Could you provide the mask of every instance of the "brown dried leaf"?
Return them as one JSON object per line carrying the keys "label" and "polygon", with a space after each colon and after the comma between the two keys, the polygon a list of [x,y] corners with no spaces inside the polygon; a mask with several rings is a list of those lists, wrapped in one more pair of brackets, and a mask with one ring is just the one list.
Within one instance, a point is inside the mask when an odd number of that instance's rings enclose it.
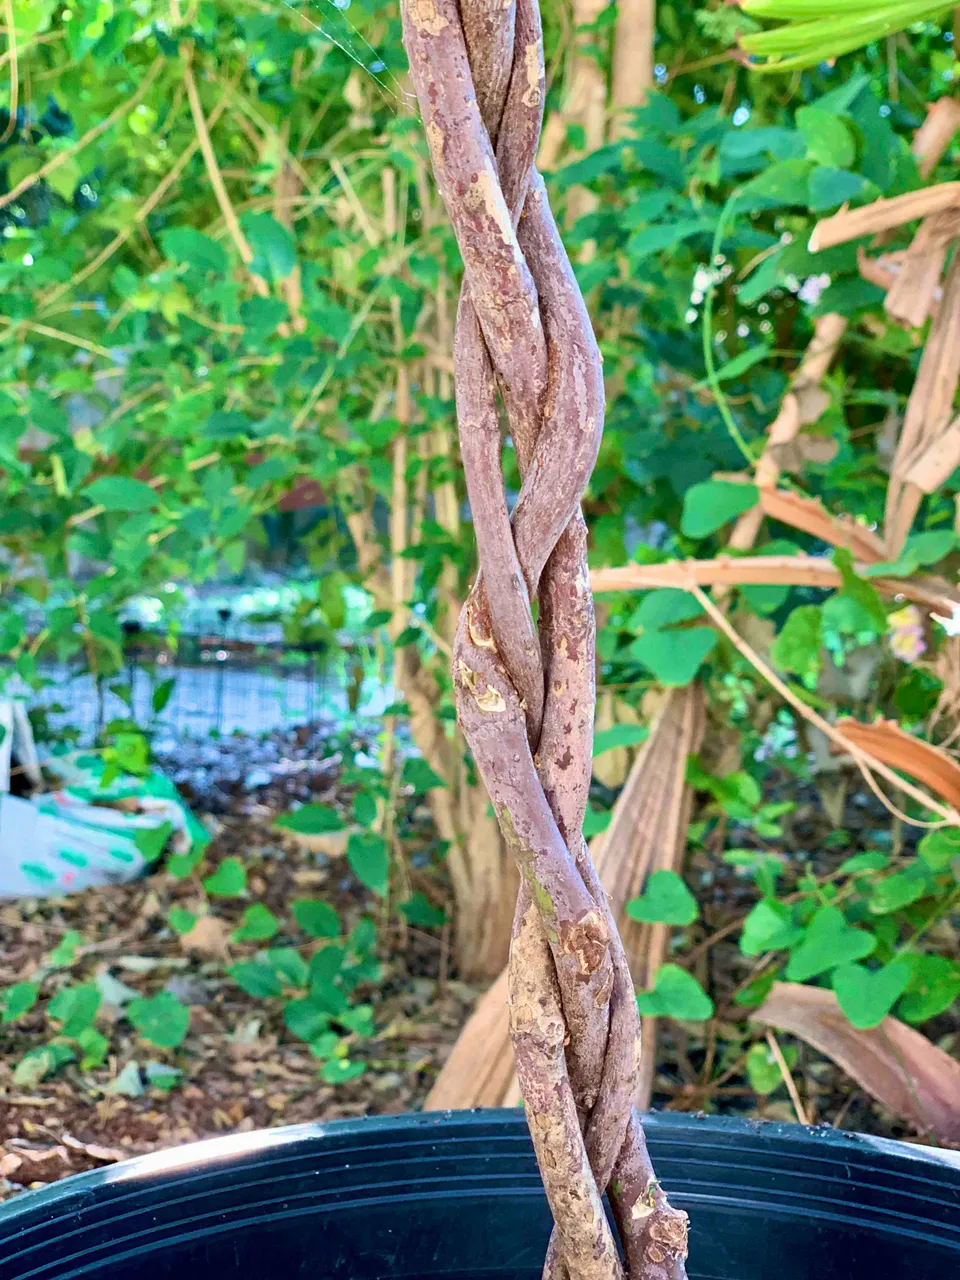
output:
{"label": "brown dried leaf", "polygon": [[808,533],[832,545],[849,549],[856,558],[868,564],[877,562],[885,558],[884,542],[869,530],[851,520],[844,520],[831,516],[818,500],[789,491],[763,487],[760,492],[760,501],[766,516]]}
{"label": "brown dried leaf", "polygon": [[350,831],[346,829],[341,831],[312,835],[286,830],[282,830],[282,838],[284,842],[297,848],[312,853],[319,853],[329,858],[337,858],[345,856],[350,835]]}
{"label": "brown dried leaf", "polygon": [[184,951],[224,959],[229,959],[227,940],[223,925],[219,919],[212,915],[204,915],[199,918],[193,928],[180,937],[180,945]]}
{"label": "brown dried leaf", "polygon": [[912,526],[923,497],[922,492],[906,478],[918,456],[948,430],[954,415],[953,406],[960,380],[960,256],[955,256],[946,274],[941,309],[930,330],[908,405],[892,470],[887,495],[885,521],[885,539],[888,555],[893,559],[899,555]]}
{"label": "brown dried leaf", "polygon": [[901,771],[921,783],[956,809],[960,809],[960,765],[949,755],[929,743],[916,738],[905,731],[894,721],[880,720],[868,725],[850,718],[838,720],[837,727],[850,742],[888,766]]}
{"label": "brown dried leaf", "polygon": [[960,416],[958,416],[942,434],[909,463],[905,477],[907,483],[913,485],[923,493],[932,494],[942,486],[960,463]]}
{"label": "brown dried leaf", "polygon": [[960,207],[960,182],[949,182],[921,189],[890,199],[881,199],[867,206],[853,210],[845,209],[819,222],[815,227],[809,243],[810,252],[814,253],[868,235],[881,233],[945,210]]}
{"label": "brown dried leaf", "polygon": [[927,117],[916,133],[911,149],[918,162],[918,167],[922,177],[927,178],[939,162],[960,127],[960,102],[950,97],[943,97],[928,106]]}
{"label": "brown dried leaf", "polygon": [[889,1015],[877,1029],[857,1030],[847,1021],[833,992],[798,984],[776,983],[764,1004],[750,1017],[798,1036],[833,1060],[887,1109],[944,1144],[960,1145],[960,1064],[916,1031]]}

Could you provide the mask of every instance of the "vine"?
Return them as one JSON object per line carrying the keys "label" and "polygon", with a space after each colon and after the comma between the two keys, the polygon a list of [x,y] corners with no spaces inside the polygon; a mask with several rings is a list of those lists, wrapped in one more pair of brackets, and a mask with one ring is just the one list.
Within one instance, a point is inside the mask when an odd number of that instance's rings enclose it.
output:
{"label": "vine", "polygon": [[[633,1104],[639,1070],[639,1019],[623,946],[582,834],[590,776],[595,698],[595,626],[580,502],[599,449],[604,411],[601,357],[535,163],[544,98],[541,22],[534,0],[508,5],[476,1],[460,9],[453,0],[405,0],[404,36],[438,185],[457,237],[465,269],[454,345],[457,405],[462,455],[482,570],[462,612],[454,650],[454,679],[459,719],[522,877],[514,924],[509,974],[511,1034],[533,1142],[556,1224],[544,1271],[548,1277],[618,1277],[622,1268],[601,1198],[609,1190],[630,1277],[682,1276],[687,1234],[686,1215],[672,1208],[653,1173]],[[502,475],[499,391],[523,480],[511,519]]]}

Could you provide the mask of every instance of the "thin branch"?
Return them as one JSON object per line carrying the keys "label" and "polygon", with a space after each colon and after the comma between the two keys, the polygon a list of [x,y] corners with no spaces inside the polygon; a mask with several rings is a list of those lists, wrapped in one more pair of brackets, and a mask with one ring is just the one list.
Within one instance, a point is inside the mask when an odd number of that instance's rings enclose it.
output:
{"label": "thin branch", "polygon": [[[231,239],[244,265],[249,269],[254,259],[254,254],[240,226],[222,175],[205,118],[192,65],[192,42],[184,40],[180,47],[183,64],[183,78],[199,143],[205,162],[209,178]],[[269,296],[269,287],[263,278],[250,270],[251,281],[255,291],[261,297]]]}
{"label": "thin branch", "polygon": [[791,1099],[798,1121],[802,1125],[809,1125],[810,1121],[799,1095],[796,1085],[775,1035],[769,1028],[766,1033],[766,1040],[771,1053],[774,1058]]}

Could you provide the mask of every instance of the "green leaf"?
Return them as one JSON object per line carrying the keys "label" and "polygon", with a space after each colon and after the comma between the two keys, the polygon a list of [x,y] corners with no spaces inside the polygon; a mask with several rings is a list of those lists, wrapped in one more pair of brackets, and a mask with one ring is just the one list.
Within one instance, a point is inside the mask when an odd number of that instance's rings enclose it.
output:
{"label": "green leaf", "polygon": [[612,812],[599,810],[588,804],[584,819],[583,828],[584,838],[589,840],[605,831],[609,827],[612,817]]}
{"label": "green leaf", "polygon": [[30,982],[21,982],[12,985],[0,993],[0,1007],[2,1014],[0,1021],[4,1024],[12,1023],[30,1011],[38,1000],[40,987],[38,983]]}
{"label": "green leaf", "polygon": [[310,1051],[312,1056],[320,1060],[326,1060],[335,1054],[342,1042],[342,1037],[335,1031],[321,1031],[316,1038],[310,1042]]}
{"label": "green leaf", "polygon": [[307,1042],[313,1042],[322,1034],[328,1030],[331,1018],[330,1011],[313,997],[289,1001],[284,1008],[284,1022],[291,1034]]}
{"label": "green leaf", "polygon": [[347,859],[358,879],[367,887],[380,896],[384,896],[387,892],[389,873],[389,854],[387,845],[383,838],[371,832],[351,833],[347,847]]}
{"label": "green leaf", "polygon": [[860,175],[841,169],[830,167],[818,167],[810,175],[808,189],[809,206],[812,211],[819,212],[834,208],[865,193],[868,185]]}
{"label": "green leaf", "polygon": [[206,892],[213,896],[230,898],[239,896],[245,891],[247,883],[246,871],[239,859],[230,856],[221,862],[214,873],[203,881],[203,886]]}
{"label": "green leaf", "polygon": [[[748,1052],[746,1063],[748,1077],[752,1088],[761,1096],[768,1096],[785,1083],[778,1063],[768,1045],[764,1043],[755,1043]],[[784,1057],[788,1066],[792,1066],[791,1057],[796,1061],[797,1051],[795,1046],[788,1046],[784,1051]]]}
{"label": "green leaf", "polygon": [[630,651],[631,656],[648,668],[657,680],[669,687],[679,687],[687,684],[694,679],[702,664],[715,648],[718,638],[716,631],[706,627],[699,627],[688,630],[650,631],[631,644]]}
{"label": "green leaf", "polygon": [[932,891],[932,887],[926,877],[908,870],[886,878],[875,885],[868,904],[870,912],[875,915],[887,915],[900,910],[926,896]]}
{"label": "green leaf", "polygon": [[75,1037],[81,1052],[80,1071],[88,1071],[100,1066],[106,1061],[111,1044],[107,1038],[93,1027],[87,1027]]}
{"label": "green leaf", "polygon": [[906,549],[915,559],[918,565],[928,567],[936,564],[957,548],[958,536],[952,529],[921,532],[909,536],[906,542]]}
{"label": "green leaf", "polygon": [[160,242],[164,253],[175,262],[184,264],[198,271],[225,274],[229,264],[227,255],[222,246],[212,239],[190,227],[183,226],[166,229],[160,233]]}
{"label": "green leaf", "polygon": [[956,859],[960,858],[960,828],[946,828],[932,831],[923,837],[917,848],[918,855],[932,872],[937,873],[945,871]]}
{"label": "green leaf", "polygon": [[236,983],[249,995],[256,999],[269,999],[282,995],[283,985],[273,968],[260,961],[241,961],[230,966],[227,971]]}
{"label": "green leaf", "polygon": [[744,187],[741,199],[741,208],[759,200],[763,202],[763,206],[770,204],[796,205],[807,206],[807,184],[811,169],[811,163],[804,159],[786,159],[766,168]]}
{"label": "green leaf", "polygon": [[74,930],[69,930],[63,937],[47,958],[47,963],[54,968],[65,968],[70,966],[76,958],[76,951],[82,940],[81,934]]}
{"label": "green leaf", "polygon": [[690,1021],[702,1021],[711,1017],[714,1010],[713,1002],[694,977],[675,964],[662,964],[657,973],[652,990],[637,994],[638,1011],[644,1016],[667,1017]]}
{"label": "green leaf", "polygon": [[808,157],[819,165],[844,170],[852,165],[856,157],[856,148],[852,132],[838,116],[815,106],[800,108],[796,114],[796,124],[805,141]]}
{"label": "green leaf", "polygon": [[635,746],[644,742],[649,736],[649,729],[645,726],[634,724],[625,723],[614,725],[595,734],[593,748],[593,757],[595,758],[613,749]]}
{"label": "green leaf", "polygon": [[877,941],[872,933],[848,925],[840,908],[828,905],[819,908],[807,928],[802,943],[792,952],[785,974],[790,981],[804,982],[828,970],[843,964],[864,958],[874,951]]}
{"label": "green leaf", "polygon": [[374,1026],[373,1007],[367,1003],[348,1010],[338,1017],[339,1024],[358,1037],[367,1038],[374,1034]]}
{"label": "green leaf", "polygon": [[681,530],[687,537],[698,538],[708,536],[756,505],[759,500],[759,490],[757,485],[711,480],[693,486],[685,492],[681,522]]}
{"label": "green leaf", "polygon": [[775,665],[782,671],[795,673],[808,683],[815,680],[820,668],[822,617],[821,608],[813,605],[802,605],[791,612],[771,648],[771,656]]}
{"label": "green leaf", "polygon": [[357,1078],[364,1074],[366,1070],[365,1064],[347,1059],[332,1058],[320,1068],[320,1077],[323,1082],[333,1085],[342,1084]]}
{"label": "green leaf", "polygon": [[679,926],[688,925],[699,917],[699,909],[695,899],[680,876],[672,870],[659,870],[650,875],[642,895],[628,902],[625,908],[627,914],[631,919],[645,923],[661,923]]}
{"label": "green leaf", "polygon": [[626,252],[632,263],[637,264],[652,255],[665,249],[672,249],[687,239],[699,234],[705,235],[712,234],[714,223],[699,218],[693,219],[679,220],[675,222],[650,226],[634,232],[627,241]]}
{"label": "green leaf", "polygon": [[233,942],[266,941],[273,937],[280,929],[280,922],[271,910],[264,905],[257,903],[247,908],[244,913],[241,924],[231,935]]}
{"label": "green leaf", "polygon": [[340,935],[341,927],[338,913],[329,903],[319,900],[302,899],[292,902],[292,913],[297,924],[311,938],[335,938]]}
{"label": "green leaf", "polygon": [[148,865],[156,861],[162,854],[174,830],[173,823],[165,822],[156,827],[140,828],[134,832],[134,843]]}
{"label": "green leaf", "polygon": [[436,774],[427,761],[419,757],[411,757],[404,761],[402,773],[402,781],[403,785],[412,787],[416,794],[424,794],[434,789],[446,787],[446,783]]}
{"label": "green leaf", "polygon": [[[717,381],[721,382],[735,379],[740,377],[756,365],[769,357],[771,349],[768,344],[762,344],[743,351],[719,367],[716,371],[715,376]],[[710,384],[706,379],[697,384],[694,390],[702,389]],[[705,483],[719,484],[728,482],[713,481]]]}
{"label": "green leaf", "polygon": [[271,949],[266,954],[266,959],[270,966],[284,982],[287,986],[301,987],[306,986],[309,976],[309,970],[307,964],[297,950],[289,947]]}
{"label": "green leaf", "polygon": [[842,575],[843,585],[841,594],[854,601],[863,611],[879,634],[883,634],[887,626],[887,615],[883,602],[876,589],[856,574],[852,555],[847,548],[835,548],[832,559]]}
{"label": "green leaf", "polygon": [[910,966],[910,977],[898,1007],[898,1015],[910,1023],[920,1023],[946,1012],[960,996],[960,965],[942,956],[914,954],[901,957]]}
{"label": "green leaf", "polygon": [[193,912],[180,908],[171,908],[168,914],[168,922],[173,930],[180,935],[186,935],[194,928],[199,917]]}
{"label": "green leaf", "polygon": [[154,490],[143,481],[129,477],[111,476],[97,479],[85,488],[84,495],[90,503],[102,506],[106,512],[123,512],[130,513],[150,510],[158,504],[158,497]]}
{"label": "green leaf", "polygon": [[860,964],[846,964],[836,968],[831,982],[841,1008],[852,1025],[859,1029],[869,1029],[879,1025],[900,997],[910,978],[910,967],[904,960],[896,960],[873,972]]}
{"label": "green leaf", "polygon": [[369,790],[359,790],[354,797],[353,806],[353,816],[357,824],[364,827],[370,827],[376,822],[378,815],[378,809],[376,797]]}
{"label": "green leaf", "polygon": [[446,913],[440,908],[431,903],[423,893],[418,891],[411,896],[408,900],[400,904],[398,908],[399,913],[412,925],[419,928],[437,928],[443,925],[447,919]]}
{"label": "green leaf", "polygon": [[845,860],[838,869],[840,873],[851,875],[874,871],[881,871],[889,864],[889,857],[877,851],[866,851]]}
{"label": "green leaf", "polygon": [[78,985],[62,989],[50,1002],[47,1007],[47,1015],[57,1021],[62,1021],[61,1034],[69,1038],[75,1038],[83,1031],[93,1024],[101,1002],[101,992],[95,985]]}
{"label": "green leaf", "polygon": [[746,917],[740,941],[742,953],[752,957],[761,953],[792,947],[802,936],[802,930],[795,925],[789,908],[781,903],[770,900],[761,900]]}
{"label": "green leaf", "polygon": [[269,214],[257,214],[247,212],[239,220],[255,256],[250,269],[256,274],[279,281],[290,275],[298,261],[294,240],[290,232]]}
{"label": "green leaf", "polygon": [[177,1048],[186,1037],[190,1022],[190,1010],[169,992],[161,990],[156,996],[131,1001],[125,1011],[126,1016],[144,1039],[162,1048]]}
{"label": "green leaf", "polygon": [[289,813],[282,815],[275,820],[275,827],[305,835],[316,835],[336,832],[344,830],[344,824],[339,814],[330,806],[317,804],[307,804]]}
{"label": "green leaf", "polygon": [[629,620],[628,627],[633,630],[656,630],[702,616],[704,612],[703,608],[693,595],[688,592],[674,588],[662,588],[648,593]]}

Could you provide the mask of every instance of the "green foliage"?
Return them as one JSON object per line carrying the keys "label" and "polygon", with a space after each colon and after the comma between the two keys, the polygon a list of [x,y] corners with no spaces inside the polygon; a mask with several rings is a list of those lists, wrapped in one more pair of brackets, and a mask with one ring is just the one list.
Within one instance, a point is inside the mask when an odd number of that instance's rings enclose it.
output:
{"label": "green foliage", "polygon": [[371,832],[351,833],[347,847],[347,856],[348,862],[362,884],[381,896],[385,895],[388,883],[390,858],[387,844],[381,836]]}
{"label": "green foliage", "polygon": [[215,872],[204,880],[204,888],[209,895],[217,897],[232,898],[240,896],[245,890],[247,881],[245,868],[240,860],[234,857],[228,857],[219,864]]}
{"label": "green foliage", "polygon": [[699,910],[696,901],[679,875],[669,870],[658,870],[650,876],[642,895],[626,904],[626,913],[632,919],[646,923],[661,923],[681,926],[688,925],[698,918]]}
{"label": "green foliage", "polygon": [[152,997],[133,1000],[126,1006],[125,1015],[143,1038],[159,1047],[171,1049],[180,1045],[187,1035],[190,1021],[190,1011],[175,996],[165,990]]}
{"label": "green foliage", "polygon": [[713,1003],[693,976],[675,964],[662,964],[657,972],[652,990],[638,994],[637,1002],[640,1013],[645,1016],[668,1017],[689,1021],[701,1021],[713,1016]]}

